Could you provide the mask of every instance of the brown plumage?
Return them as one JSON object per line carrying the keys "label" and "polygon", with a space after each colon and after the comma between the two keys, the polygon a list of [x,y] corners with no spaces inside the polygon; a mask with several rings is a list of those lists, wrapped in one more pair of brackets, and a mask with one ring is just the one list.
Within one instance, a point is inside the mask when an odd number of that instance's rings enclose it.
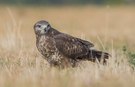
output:
{"label": "brown plumage", "polygon": [[91,48],[95,46],[93,44],[87,41],[74,37],[64,33],[62,33],[55,29],[51,27],[49,23],[47,21],[41,20],[42,21],[38,21],[34,26],[34,28],[36,36],[36,45],[39,51],[50,64],[50,65],[55,66],[63,67],[72,66],[74,67],[78,61],[85,60],[87,60],[95,62],[96,60],[96,59],[100,62],[102,58],[105,63],[107,58],[108,60],[109,54],[105,52],[99,51],[93,49]]}

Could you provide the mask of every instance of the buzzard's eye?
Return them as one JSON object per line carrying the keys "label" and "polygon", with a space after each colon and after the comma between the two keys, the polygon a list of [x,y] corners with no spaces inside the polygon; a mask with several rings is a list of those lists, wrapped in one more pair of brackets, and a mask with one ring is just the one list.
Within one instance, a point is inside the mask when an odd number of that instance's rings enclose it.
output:
{"label": "buzzard's eye", "polygon": [[47,25],[47,28],[51,27],[49,26],[51,25]]}
{"label": "buzzard's eye", "polygon": [[38,28],[41,28],[41,25],[37,25]]}

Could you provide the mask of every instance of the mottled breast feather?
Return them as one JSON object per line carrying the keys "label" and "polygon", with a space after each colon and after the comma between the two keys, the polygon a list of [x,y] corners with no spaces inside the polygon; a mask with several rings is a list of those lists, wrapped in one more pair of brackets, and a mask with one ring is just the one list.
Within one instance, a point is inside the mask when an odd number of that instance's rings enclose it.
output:
{"label": "mottled breast feather", "polygon": [[37,47],[39,51],[42,55],[44,55],[45,58],[49,58],[56,50],[56,47],[55,47],[53,38],[45,36],[40,36],[42,37],[38,37],[37,40]]}

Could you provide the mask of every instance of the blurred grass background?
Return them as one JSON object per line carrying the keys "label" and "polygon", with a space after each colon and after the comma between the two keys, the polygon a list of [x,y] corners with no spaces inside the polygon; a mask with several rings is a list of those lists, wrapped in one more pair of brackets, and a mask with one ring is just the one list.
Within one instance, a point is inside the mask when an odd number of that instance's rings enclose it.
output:
{"label": "blurred grass background", "polygon": [[131,4],[135,3],[135,1],[133,0],[37,0],[39,1],[35,0],[0,0],[0,3],[3,4],[7,4],[22,5],[62,5],[62,4],[66,5],[70,5],[81,4],[79,5],[93,4],[101,5],[104,4]]}
{"label": "blurred grass background", "polygon": [[[0,87],[61,87],[135,87],[135,70],[133,65],[135,64],[135,49],[134,51],[135,43],[134,35],[135,33],[135,13],[134,0],[4,0],[0,0],[0,61]],[[35,36],[33,26],[36,22],[43,19],[49,21],[52,26],[53,27],[61,31],[77,37],[85,39],[94,43],[96,48],[102,50],[109,52],[112,56],[108,61],[108,63],[105,67],[101,64],[96,63],[94,64],[90,62],[82,62],[79,67],[75,68],[71,68],[60,70],[54,68],[50,68],[47,62],[42,58],[35,45]]]}

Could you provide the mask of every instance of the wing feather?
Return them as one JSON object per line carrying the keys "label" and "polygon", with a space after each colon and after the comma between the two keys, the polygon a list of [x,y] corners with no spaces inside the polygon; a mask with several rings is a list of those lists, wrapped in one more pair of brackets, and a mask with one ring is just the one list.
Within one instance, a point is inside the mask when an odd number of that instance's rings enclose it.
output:
{"label": "wing feather", "polygon": [[62,33],[62,34],[57,35],[54,37],[56,44],[57,49],[64,55],[70,58],[77,58],[84,55],[87,55],[88,51],[89,53],[89,48],[95,46],[93,44],[87,41],[77,38],[73,37],[69,35],[65,34]]}

